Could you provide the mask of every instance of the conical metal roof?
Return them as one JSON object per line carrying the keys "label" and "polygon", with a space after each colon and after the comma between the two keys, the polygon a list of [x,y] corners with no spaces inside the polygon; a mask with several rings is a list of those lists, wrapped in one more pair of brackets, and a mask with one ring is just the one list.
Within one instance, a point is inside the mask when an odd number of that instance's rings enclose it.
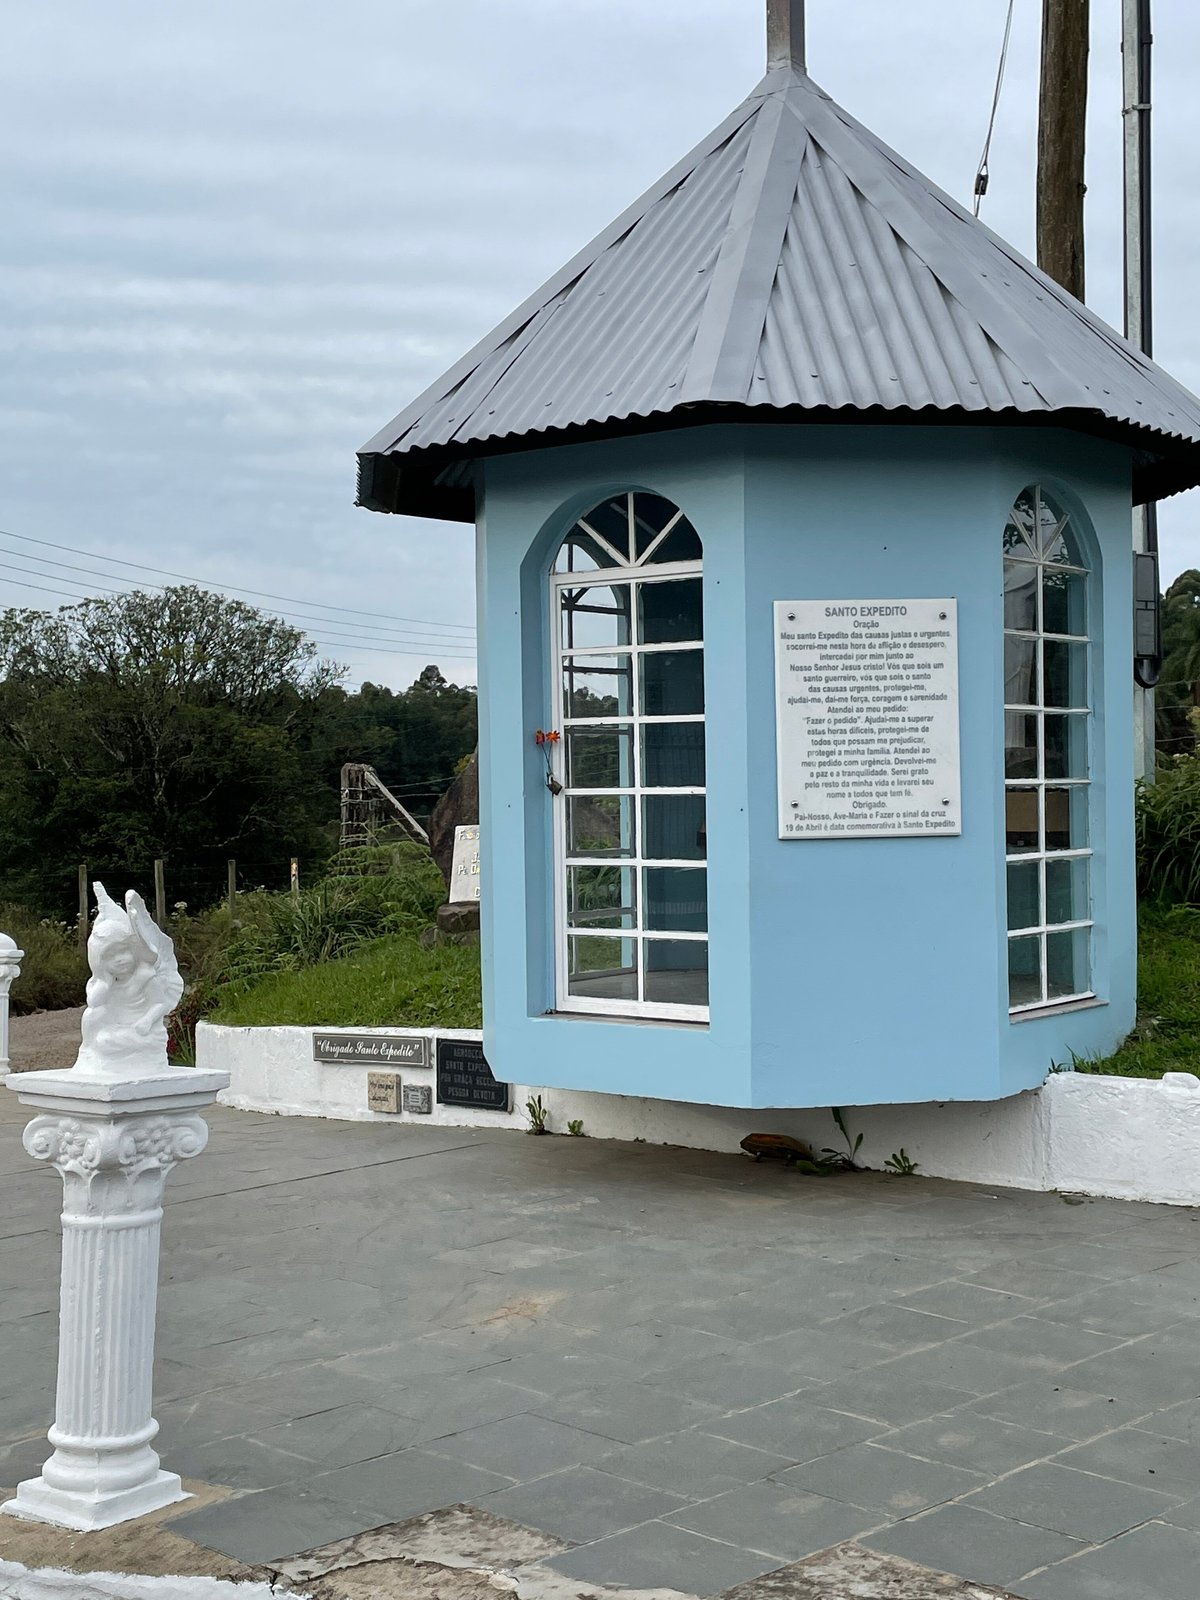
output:
{"label": "conical metal roof", "polygon": [[696,423],[737,420],[1041,422],[1115,438],[1135,448],[1134,498],[1154,499],[1200,483],[1200,401],[847,114],[802,71],[787,65],[770,71],[753,93],[678,165],[360,451],[359,503],[372,509],[472,520],[471,461],[488,454]]}

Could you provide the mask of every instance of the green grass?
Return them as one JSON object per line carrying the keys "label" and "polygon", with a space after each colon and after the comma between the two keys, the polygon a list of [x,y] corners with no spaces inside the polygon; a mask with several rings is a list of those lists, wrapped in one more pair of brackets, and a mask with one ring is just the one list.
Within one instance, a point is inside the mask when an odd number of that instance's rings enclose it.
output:
{"label": "green grass", "polygon": [[1182,906],[1166,910],[1142,910],[1139,932],[1139,998],[1137,1027],[1124,1044],[1113,1056],[1097,1060],[1076,1060],[1077,1070],[1096,1074],[1156,1078],[1169,1071],[1187,1071],[1200,1075],[1200,910]]}
{"label": "green grass", "polygon": [[346,956],[297,971],[274,973],[236,990],[207,1018],[214,1023],[243,1026],[291,1025],[356,1027],[401,1026],[481,1027],[482,1018],[478,948],[442,945],[425,950],[413,937],[398,935],[376,940]]}

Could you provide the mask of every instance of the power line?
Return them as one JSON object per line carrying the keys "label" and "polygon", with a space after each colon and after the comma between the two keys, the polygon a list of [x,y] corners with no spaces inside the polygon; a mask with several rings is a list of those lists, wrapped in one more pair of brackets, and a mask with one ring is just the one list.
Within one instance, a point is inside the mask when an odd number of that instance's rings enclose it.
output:
{"label": "power line", "polygon": [[[417,644],[431,648],[447,644],[465,644],[470,640],[448,636],[412,634],[406,631],[387,630],[372,624],[356,624],[340,619],[300,616],[291,613],[275,612],[289,621],[297,621],[306,625],[313,622],[332,628],[343,626],[366,628],[381,633],[381,643],[392,641]],[[13,567],[0,561],[0,567],[19,572],[32,572],[34,576],[52,578],[60,583],[73,580],[59,578],[56,573],[44,573],[38,570],[39,565],[60,568],[69,573],[77,572],[92,576],[121,580],[119,575],[35,556],[27,556],[22,552],[8,550],[0,545],[0,553],[13,556],[28,565]],[[138,586],[163,591],[171,587],[142,579]],[[109,594],[127,594],[128,590],[107,589],[93,584]]]}
{"label": "power line", "polygon": [[[476,630],[470,625],[435,622],[431,619],[420,619],[343,607],[291,597],[230,584],[219,585],[171,570],[114,557],[100,556],[98,558],[108,563],[151,572],[222,591],[228,590],[239,593],[280,600],[287,604],[293,604],[357,616],[375,617],[385,621],[412,623],[472,633]],[[1,530],[5,537],[96,559],[96,551]]]}
{"label": "power line", "polygon": [[986,135],[973,186],[973,215],[979,217],[982,197],[986,194],[990,177],[988,162],[1005,72],[1014,12],[1014,0],[1009,0],[1006,21]]}

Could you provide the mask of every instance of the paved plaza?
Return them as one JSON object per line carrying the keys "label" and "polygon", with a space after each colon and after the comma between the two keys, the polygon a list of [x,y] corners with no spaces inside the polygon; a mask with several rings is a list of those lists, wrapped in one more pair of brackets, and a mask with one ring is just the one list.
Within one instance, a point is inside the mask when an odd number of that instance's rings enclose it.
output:
{"label": "paved plaza", "polygon": [[[576,1138],[274,1118],[214,1108],[208,1153],[174,1172],[164,1228],[156,1405],[163,1462],[193,1484],[229,1486],[171,1514],[173,1533],[248,1566],[277,1567],[299,1552],[460,1505],[528,1534],[516,1570],[523,1592],[592,1592],[592,1586],[714,1594],[968,1594],[968,1588],[813,1588],[816,1552],[909,1574],[928,1568],[1034,1600],[1196,1600],[1200,1570],[1200,1212],[862,1173],[822,1180],[740,1157]],[[60,1180],[20,1150],[23,1108],[0,1095],[4,1317],[0,1484],[38,1472],[54,1397]]]}

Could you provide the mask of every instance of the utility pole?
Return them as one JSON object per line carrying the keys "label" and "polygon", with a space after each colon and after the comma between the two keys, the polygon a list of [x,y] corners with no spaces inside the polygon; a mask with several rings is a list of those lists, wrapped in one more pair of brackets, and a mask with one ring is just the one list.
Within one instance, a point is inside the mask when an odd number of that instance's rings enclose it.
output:
{"label": "utility pole", "polygon": [[1090,0],[1043,0],[1043,17],[1038,142],[1037,198],[1037,261],[1042,270],[1080,300],[1084,299],[1084,183]]}
{"label": "utility pole", "polygon": [[[1153,347],[1151,192],[1151,0],[1122,0],[1125,334],[1149,357]],[[1139,777],[1152,781],[1155,770],[1155,694],[1161,662],[1157,520],[1154,502],[1133,508],[1133,542],[1135,573],[1135,646],[1134,675],[1135,771]]]}

